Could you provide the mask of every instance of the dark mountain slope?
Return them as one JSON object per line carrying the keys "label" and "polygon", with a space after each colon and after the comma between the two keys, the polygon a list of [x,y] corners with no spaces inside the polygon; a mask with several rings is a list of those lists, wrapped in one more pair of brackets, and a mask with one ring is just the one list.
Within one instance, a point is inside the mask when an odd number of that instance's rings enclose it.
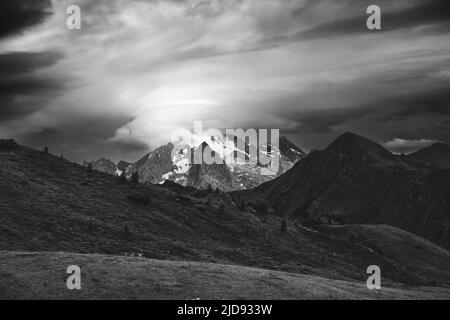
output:
{"label": "dark mountain slope", "polygon": [[5,149],[0,146],[0,250],[17,251],[61,251],[81,253],[101,253],[121,255],[141,255],[149,258],[217,262],[266,268],[297,273],[312,274],[329,278],[365,281],[367,266],[376,263],[382,268],[386,285],[390,283],[389,279],[411,284],[428,284],[450,282],[445,275],[426,279],[408,273],[390,259],[368,249],[345,241],[340,241],[325,235],[290,225],[286,234],[279,231],[280,218],[263,219],[256,215],[237,209],[227,195],[187,192],[174,190],[163,185],[149,186],[123,182],[117,177],[95,171],[89,172],[85,167],[25,147],[13,146]]}
{"label": "dark mountain slope", "polygon": [[297,218],[301,223],[308,224],[330,223],[335,224],[362,223],[366,224],[381,223],[398,227],[431,240],[436,243],[450,248],[450,186],[449,171],[416,166],[410,162],[403,161],[376,143],[352,133],[347,133],[338,138],[324,150],[314,152],[298,163],[288,172],[280,177],[253,190],[241,193],[240,197],[252,199],[265,199],[275,208],[279,215],[289,215]]}
{"label": "dark mountain slope", "polygon": [[404,231],[387,225],[356,225],[327,225],[321,227],[321,231],[336,237],[367,247],[380,253],[387,257],[391,258],[410,272],[413,272],[426,278],[432,278],[433,275],[446,273],[446,277],[450,278],[450,266],[449,261],[450,253],[446,250],[428,241]]}
{"label": "dark mountain slope", "polygon": [[450,168],[450,146],[447,144],[440,143],[436,143],[428,147],[420,150],[414,153],[405,156],[406,159],[429,166],[437,167],[442,168]]}

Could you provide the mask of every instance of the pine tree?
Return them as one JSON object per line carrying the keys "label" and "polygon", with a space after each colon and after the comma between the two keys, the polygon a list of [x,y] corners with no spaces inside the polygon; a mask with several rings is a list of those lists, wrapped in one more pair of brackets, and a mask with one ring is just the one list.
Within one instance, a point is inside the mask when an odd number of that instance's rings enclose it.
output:
{"label": "pine tree", "polygon": [[243,211],[245,211],[246,207],[246,204],[244,200],[241,200],[239,204],[239,209]]}
{"label": "pine tree", "polygon": [[139,183],[139,176],[137,172],[138,171],[134,171],[131,177],[131,181],[134,183]]}
{"label": "pine tree", "polygon": [[123,231],[124,236],[127,240],[130,237],[131,233],[129,228],[128,225],[125,225]]}
{"label": "pine tree", "polygon": [[286,233],[287,231],[287,219],[283,219],[282,224],[281,222],[280,230],[281,232]]}
{"label": "pine tree", "polygon": [[88,229],[89,231],[93,230],[94,226],[93,221],[94,220],[90,219],[88,225]]}
{"label": "pine tree", "polygon": [[269,209],[267,204],[263,202],[258,204],[257,209],[258,214],[262,215],[263,216],[267,216],[269,213]]}

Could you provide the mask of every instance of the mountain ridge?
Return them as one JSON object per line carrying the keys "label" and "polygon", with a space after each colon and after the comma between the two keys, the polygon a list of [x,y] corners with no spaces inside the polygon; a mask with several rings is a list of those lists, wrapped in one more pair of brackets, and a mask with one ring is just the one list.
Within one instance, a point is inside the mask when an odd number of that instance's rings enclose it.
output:
{"label": "mountain ridge", "polygon": [[[251,188],[270,180],[290,169],[295,163],[307,155],[298,147],[287,139],[283,135],[280,139],[280,148],[271,156],[278,157],[280,165],[279,170],[269,175],[262,174],[262,167],[259,163],[254,165],[248,162],[249,152],[249,148],[248,144],[244,143],[244,150],[237,149],[233,152],[240,152],[244,153],[244,157],[247,161],[242,162],[236,161],[234,163],[214,164],[209,165],[204,163],[198,164],[194,163],[193,159],[193,155],[197,149],[201,148],[202,152],[207,147],[211,149],[210,152],[215,152],[226,146],[219,141],[211,141],[211,146],[204,140],[199,146],[191,148],[191,159],[187,159],[187,154],[185,150],[181,153],[174,155],[173,159],[170,159],[170,155],[173,150],[174,145],[170,143],[164,146],[160,146],[137,161],[127,168],[127,176],[130,178],[133,172],[138,172],[140,182],[158,183],[162,183],[167,180],[175,182],[185,186],[190,186],[202,189],[206,189],[210,187],[217,188],[225,192]],[[259,159],[260,154],[256,150]]]}
{"label": "mountain ridge", "polygon": [[254,189],[235,193],[237,197],[251,201],[261,201],[266,198],[270,206],[281,216],[290,216],[307,225],[315,225],[323,223],[339,224],[352,223],[383,223],[394,226],[424,237],[448,248],[450,244],[450,189],[449,170],[417,166],[412,163],[394,155],[378,144],[360,136],[351,133],[347,133],[339,137],[323,150],[311,153],[287,172],[279,177]]}
{"label": "mountain ridge", "polygon": [[411,161],[423,164],[429,166],[433,166],[438,167],[443,169],[450,168],[450,145],[442,143],[435,143],[430,146],[419,150],[404,157]]}

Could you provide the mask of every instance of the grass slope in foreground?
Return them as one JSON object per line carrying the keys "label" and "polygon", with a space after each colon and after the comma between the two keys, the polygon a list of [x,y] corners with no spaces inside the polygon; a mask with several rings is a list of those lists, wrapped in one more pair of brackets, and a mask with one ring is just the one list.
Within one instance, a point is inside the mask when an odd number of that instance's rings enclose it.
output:
{"label": "grass slope in foreground", "polygon": [[[198,299],[370,299],[450,299],[450,288],[383,288],[377,291],[369,291],[364,283],[326,279],[321,277],[245,267],[199,262],[166,261],[142,258],[113,256],[94,254],[87,255],[83,254],[55,253],[0,252],[0,273],[3,280],[0,284],[0,299]],[[72,264],[80,265],[82,272],[82,289],[71,291],[66,288],[66,267]]]}

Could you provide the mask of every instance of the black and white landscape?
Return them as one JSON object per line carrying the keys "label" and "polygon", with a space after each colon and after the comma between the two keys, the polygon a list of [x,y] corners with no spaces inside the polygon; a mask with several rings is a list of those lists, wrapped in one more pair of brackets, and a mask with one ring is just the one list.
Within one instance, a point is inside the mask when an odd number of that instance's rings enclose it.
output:
{"label": "black and white landscape", "polygon": [[[130,1],[122,0],[2,0],[0,4],[0,299],[446,299],[450,299],[450,6],[448,0],[377,1],[243,0]],[[175,149],[172,133],[180,128],[192,131],[197,120],[206,128],[231,129],[280,129],[280,139],[263,151],[249,141],[232,141],[233,153],[248,161],[254,149],[258,162],[198,164]],[[218,154],[228,146],[215,137],[196,136],[196,143],[188,145],[186,151]],[[368,6],[375,4],[381,8],[381,29],[369,30],[366,25]],[[81,288],[68,287],[68,266],[81,267]],[[369,286],[367,267],[378,266],[382,282],[379,288]],[[80,8],[80,28],[70,28],[67,19],[73,19],[70,4]],[[263,155],[279,163],[276,171],[264,175]]]}

